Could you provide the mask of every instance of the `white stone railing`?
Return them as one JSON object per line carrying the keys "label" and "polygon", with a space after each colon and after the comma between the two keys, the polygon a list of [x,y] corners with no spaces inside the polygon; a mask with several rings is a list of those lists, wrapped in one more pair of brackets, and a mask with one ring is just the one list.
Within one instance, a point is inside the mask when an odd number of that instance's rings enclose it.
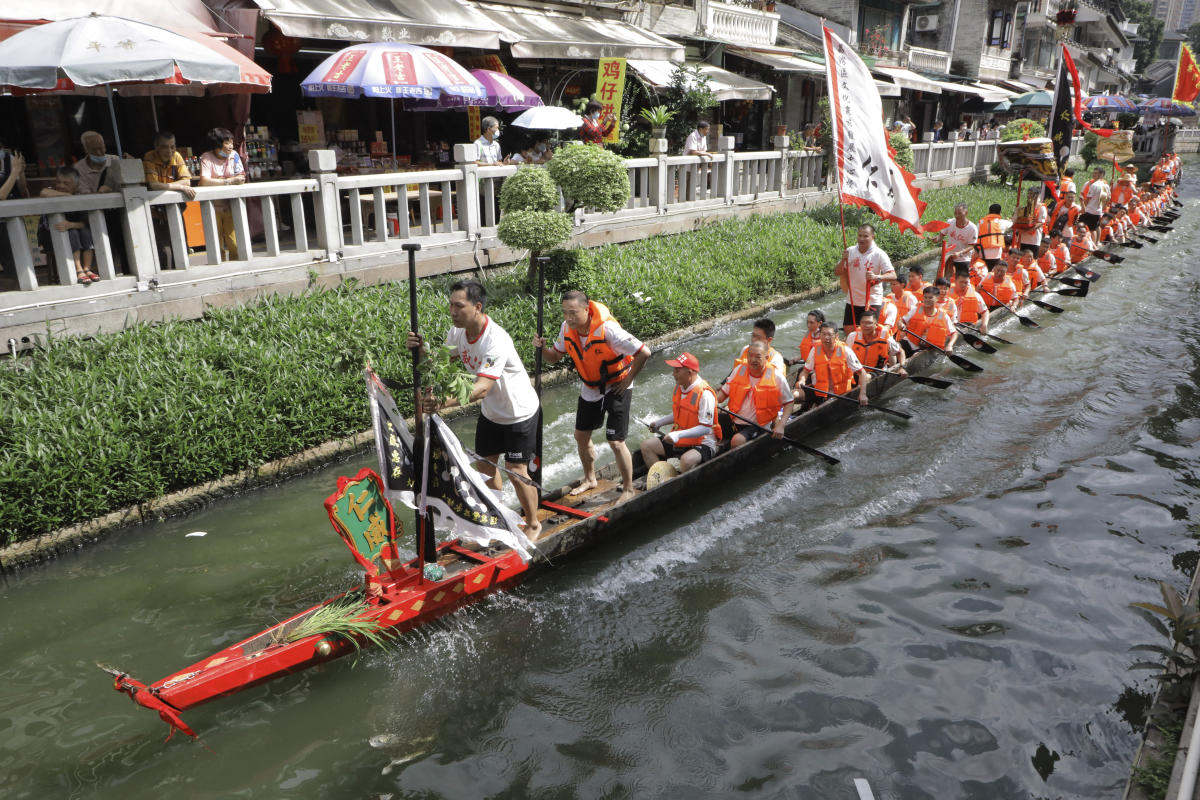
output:
{"label": "white stone railing", "polygon": [[776,42],[779,18],[778,14],[712,0],[697,0],[697,13],[700,19],[703,34],[707,37],[719,41],[743,44],[774,46]]}
{"label": "white stone railing", "polygon": [[951,56],[949,52],[926,48],[906,46],[907,58],[907,68],[913,70],[922,70],[940,73],[946,73],[950,71]]}

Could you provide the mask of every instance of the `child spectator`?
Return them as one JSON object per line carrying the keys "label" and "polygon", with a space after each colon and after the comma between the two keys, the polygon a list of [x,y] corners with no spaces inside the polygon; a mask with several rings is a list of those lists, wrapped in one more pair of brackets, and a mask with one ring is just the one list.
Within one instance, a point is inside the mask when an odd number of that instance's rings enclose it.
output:
{"label": "child spectator", "polygon": [[[91,232],[85,220],[86,211],[73,211],[64,213],[65,220],[54,224],[54,230],[67,233],[79,284],[88,284],[100,280],[99,276],[91,271],[94,255],[94,246]],[[54,188],[45,188],[40,192],[40,197],[60,197],[78,194],[78,174],[73,165],[62,165],[57,170]],[[53,251],[49,220],[47,216],[42,216],[39,222],[38,233],[39,246],[50,256]]]}

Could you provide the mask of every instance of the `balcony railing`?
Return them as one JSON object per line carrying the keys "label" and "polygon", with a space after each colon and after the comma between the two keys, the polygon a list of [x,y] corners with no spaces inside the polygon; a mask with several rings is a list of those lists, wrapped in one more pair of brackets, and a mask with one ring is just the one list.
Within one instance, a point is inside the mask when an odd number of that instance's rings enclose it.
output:
{"label": "balcony railing", "polygon": [[927,48],[906,46],[907,60],[906,67],[912,70],[940,73],[946,73],[950,71],[951,56],[949,52]]}
{"label": "balcony railing", "polygon": [[984,51],[980,56],[979,63],[979,77],[984,78],[998,79],[1002,80],[1008,78],[1011,64],[1011,53],[1001,55]]}
{"label": "balcony railing", "polygon": [[709,38],[721,41],[744,44],[775,46],[778,29],[779,15],[745,6],[726,3],[715,0],[696,0],[696,8],[703,34]]}

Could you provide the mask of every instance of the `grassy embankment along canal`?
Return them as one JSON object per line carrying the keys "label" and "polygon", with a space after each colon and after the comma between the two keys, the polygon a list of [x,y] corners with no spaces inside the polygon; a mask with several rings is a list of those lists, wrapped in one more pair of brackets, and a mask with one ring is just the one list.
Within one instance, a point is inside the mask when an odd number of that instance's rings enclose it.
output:
{"label": "grassy embankment along canal", "polygon": [[[201,320],[139,326],[89,339],[54,339],[0,371],[0,545],[16,543],[365,430],[369,423],[358,366],[370,359],[380,374],[408,380],[409,364],[401,345],[408,322],[408,287],[403,283],[367,287],[348,282],[339,288],[291,297],[270,297],[248,308],[209,310]],[[576,252],[573,259],[556,258],[556,271],[609,306],[627,328],[646,339],[772,298],[827,284],[843,245],[836,204],[812,211],[724,221],[693,232]],[[536,300],[523,289],[523,265],[486,275],[490,314],[522,344],[535,332]],[[1012,209],[1016,191],[996,183],[925,191],[926,219],[948,219],[956,202],[968,201],[970,218],[979,219],[993,201]],[[421,280],[418,300],[424,333],[436,341],[449,325],[443,298],[452,276]],[[927,249],[929,244],[888,224],[878,224],[878,242],[896,261]],[[847,208],[847,226],[875,217],[857,209]],[[547,327],[552,330],[560,317],[550,308]]]}

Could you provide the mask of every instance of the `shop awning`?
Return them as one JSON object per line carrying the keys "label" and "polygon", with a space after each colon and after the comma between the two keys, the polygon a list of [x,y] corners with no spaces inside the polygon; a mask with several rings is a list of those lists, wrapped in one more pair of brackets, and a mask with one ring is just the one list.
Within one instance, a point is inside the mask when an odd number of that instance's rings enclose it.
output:
{"label": "shop awning", "polygon": [[554,11],[490,4],[473,6],[501,30],[500,39],[510,45],[513,55],[518,58],[595,60],[604,57],[665,61],[684,61],[684,47],[680,44],[620,20],[572,16]]}
{"label": "shop awning", "polygon": [[942,93],[942,88],[937,81],[931,80],[904,68],[878,66],[873,71],[878,75],[889,78],[901,88],[938,94]]}
{"label": "shop awning", "polygon": [[993,83],[988,83],[981,81],[976,81],[972,84],[991,93],[995,98],[997,102],[1014,97],[1019,96],[1020,93],[1011,91],[1011,90]]}
{"label": "shop awning", "polygon": [[49,2],[42,0],[5,0],[0,16],[0,40],[33,25],[88,15],[94,12],[103,15],[119,16],[175,30],[192,30],[212,34],[217,34],[215,19],[202,0],[173,0],[169,4],[158,0],[56,0]]}
{"label": "shop awning", "polygon": [[944,92],[950,92],[959,93],[976,97],[986,100],[992,99],[993,102],[997,102],[1005,98],[998,93],[986,90],[970,84],[966,84],[935,80],[934,82],[938,84]]}
{"label": "shop awning", "polygon": [[430,46],[445,46],[499,49],[501,28],[474,7],[461,0],[253,0],[265,16],[287,36],[352,41],[401,42]]}
{"label": "shop awning", "polygon": [[787,72],[805,72],[824,76],[825,72],[824,66],[815,62],[798,58],[789,51],[773,49],[750,48],[729,46],[725,48],[727,54],[731,54],[769,66],[777,70]]}
{"label": "shop awning", "polygon": [[[718,102],[737,99],[752,100],[770,100],[774,90],[771,86],[706,63],[694,62],[686,64],[689,67],[699,67],[701,74],[708,78],[710,87]],[[672,77],[677,65],[668,61],[628,59],[627,65],[653,86],[663,88],[670,86]]]}

